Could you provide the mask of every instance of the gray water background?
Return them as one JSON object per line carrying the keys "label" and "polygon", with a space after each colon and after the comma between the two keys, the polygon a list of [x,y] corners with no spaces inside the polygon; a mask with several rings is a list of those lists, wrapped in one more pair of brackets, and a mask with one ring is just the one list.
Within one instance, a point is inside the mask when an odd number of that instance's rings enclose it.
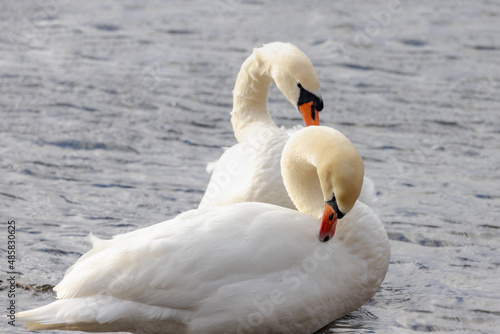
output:
{"label": "gray water background", "polygon": [[[235,143],[229,119],[232,101],[231,93],[238,68],[254,47],[276,40],[293,42],[311,58],[321,81],[325,108],[320,115],[322,124],[342,130],[355,144],[365,160],[366,174],[376,182],[378,200],[376,209],[391,239],[392,259],[386,279],[372,300],[355,312],[331,324],[317,333],[405,333],[428,332],[499,333],[500,317],[500,196],[499,192],[500,166],[500,4],[495,1],[235,1],[91,1],[48,0],[0,2],[0,232],[2,281],[0,295],[2,333],[23,333],[22,328],[9,326],[4,313],[9,301],[7,294],[7,220],[16,220],[16,269],[18,283],[41,287],[59,283],[68,267],[90,248],[86,238],[90,230],[101,239],[160,222],[198,205],[207,184],[206,163],[220,157],[222,147]],[[271,87],[269,105],[274,121],[289,128],[303,121],[275,87]],[[54,292],[17,287],[15,300],[18,312],[54,301]]]}

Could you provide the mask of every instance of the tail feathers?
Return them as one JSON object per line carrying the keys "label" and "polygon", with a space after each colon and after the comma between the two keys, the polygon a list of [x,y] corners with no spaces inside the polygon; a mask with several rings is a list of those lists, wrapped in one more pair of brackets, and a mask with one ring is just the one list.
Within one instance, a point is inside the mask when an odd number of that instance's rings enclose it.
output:
{"label": "tail feathers", "polygon": [[146,327],[156,322],[168,327],[183,327],[183,322],[177,310],[157,306],[153,306],[131,301],[123,300],[114,297],[102,295],[95,295],[86,297],[59,300],[39,308],[18,313],[16,320],[24,323],[26,328],[31,331],[38,330],[76,330],[93,332],[132,331],[137,332],[136,328]]}
{"label": "tail feathers", "polygon": [[208,162],[206,166],[206,171],[208,174],[212,174],[215,169],[216,165],[218,161],[217,159],[216,161]]}
{"label": "tail feathers", "polygon": [[362,187],[361,193],[358,199],[361,203],[362,202],[371,208],[375,211],[377,206],[376,203],[378,199],[377,198],[376,192],[375,185],[374,181],[368,177],[365,176],[364,179]]}
{"label": "tail feathers", "polygon": [[88,236],[88,238],[94,248],[97,248],[104,244],[105,244],[106,240],[103,240],[94,236],[92,232],[90,232]]}
{"label": "tail feathers", "polygon": [[[208,174],[212,174],[215,169],[217,164],[219,161],[219,159],[207,163],[206,167],[206,171]],[[224,152],[231,148],[229,147],[222,147],[222,148]]]}

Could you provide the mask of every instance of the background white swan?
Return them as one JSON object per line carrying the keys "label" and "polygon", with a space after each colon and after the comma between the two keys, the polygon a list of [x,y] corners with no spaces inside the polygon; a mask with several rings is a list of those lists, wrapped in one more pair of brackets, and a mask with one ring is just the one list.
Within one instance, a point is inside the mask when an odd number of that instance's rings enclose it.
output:
{"label": "background white swan", "polygon": [[[233,107],[231,118],[234,133],[238,143],[225,151],[218,161],[209,164],[207,170],[213,174],[198,208],[203,208],[252,201],[268,203],[290,208],[295,208],[283,185],[279,167],[282,150],[291,133],[297,129],[287,131],[278,127],[272,120],[267,107],[268,88],[273,81],[292,105],[300,110],[306,125],[320,125],[318,112],[324,108],[320,92],[320,84],[312,64],[306,55],[296,47],[288,43],[274,42],[255,49],[242,65],[236,80],[233,96]],[[364,203],[372,207],[376,198],[373,180],[365,178],[360,199]]]}
{"label": "background white swan", "polygon": [[295,208],[285,190],[280,173],[280,163],[281,153],[289,135],[274,123],[269,113],[267,103],[269,85],[274,82],[291,104],[300,110],[306,125],[319,125],[318,111],[322,110],[323,102],[321,97],[319,80],[311,62],[305,54],[293,45],[288,43],[274,42],[255,49],[242,65],[237,77],[233,93],[233,107],[231,118],[234,133],[238,143],[225,151],[216,163],[205,194],[200,203],[199,208],[231,204],[241,202],[256,201],[270,203],[291,208]]}
{"label": "background white swan", "polygon": [[[285,183],[298,208],[306,213],[265,203],[245,203],[188,211],[171,220],[106,240],[93,239],[94,248],[81,257],[67,272],[64,279],[56,286],[59,300],[38,309],[19,313],[16,318],[32,330],[53,329],[96,331],[126,331],[141,333],[310,333],[360,306],[372,297],[385,277],[389,262],[390,252],[388,239],[382,224],[370,208],[356,200],[360,190],[363,174],[363,164],[352,144],[338,131],[323,127],[309,127],[299,131],[291,137],[284,151],[282,165]],[[323,216],[322,225],[331,223],[333,239],[322,243],[318,238],[319,216]],[[344,215],[335,229],[336,214]]]}

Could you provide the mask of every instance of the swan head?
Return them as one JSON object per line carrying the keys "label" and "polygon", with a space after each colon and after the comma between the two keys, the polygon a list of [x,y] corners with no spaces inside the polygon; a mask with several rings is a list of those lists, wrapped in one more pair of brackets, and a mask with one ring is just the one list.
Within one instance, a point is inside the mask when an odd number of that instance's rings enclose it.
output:
{"label": "swan head", "polygon": [[313,125],[319,125],[319,113],[323,108],[323,102],[320,91],[320,86],[317,74],[309,58],[299,49],[290,43],[274,42],[265,45],[261,48],[257,49],[254,52],[258,58],[266,61],[269,65],[268,71],[277,86],[293,106],[298,109],[302,116],[306,126]]}
{"label": "swan head", "polygon": [[362,186],[364,173],[364,164],[359,154],[350,141],[347,140],[342,143],[343,147],[338,151],[342,151],[331,162],[324,161],[324,165],[320,162],[317,170],[324,200],[324,210],[322,215],[319,236],[320,241],[327,241],[333,238],[336,230],[337,220],[343,218],[354,206],[360,194]]}
{"label": "swan head", "polygon": [[337,220],[343,218],[354,206],[360,194],[364,175],[364,165],[361,157],[351,142],[340,132],[334,129],[322,126],[315,126],[302,129],[293,134],[287,142],[283,151],[281,165],[283,180],[290,197],[299,211],[309,214],[321,220],[319,235],[320,241],[327,241],[333,238],[336,228]]}

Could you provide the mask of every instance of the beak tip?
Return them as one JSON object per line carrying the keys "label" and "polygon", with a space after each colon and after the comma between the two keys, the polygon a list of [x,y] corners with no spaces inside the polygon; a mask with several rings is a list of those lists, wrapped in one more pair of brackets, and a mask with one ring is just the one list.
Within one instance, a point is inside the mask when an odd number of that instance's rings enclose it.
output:
{"label": "beak tip", "polygon": [[332,206],[327,203],[325,205],[325,210],[322,217],[320,226],[319,239],[322,242],[326,242],[330,240],[334,237],[336,230],[337,220],[337,216]]}
{"label": "beak tip", "polygon": [[319,118],[318,110],[314,107],[314,102],[310,102],[304,103],[298,106],[298,108],[303,118],[304,122],[306,126],[316,125],[320,125]]}

